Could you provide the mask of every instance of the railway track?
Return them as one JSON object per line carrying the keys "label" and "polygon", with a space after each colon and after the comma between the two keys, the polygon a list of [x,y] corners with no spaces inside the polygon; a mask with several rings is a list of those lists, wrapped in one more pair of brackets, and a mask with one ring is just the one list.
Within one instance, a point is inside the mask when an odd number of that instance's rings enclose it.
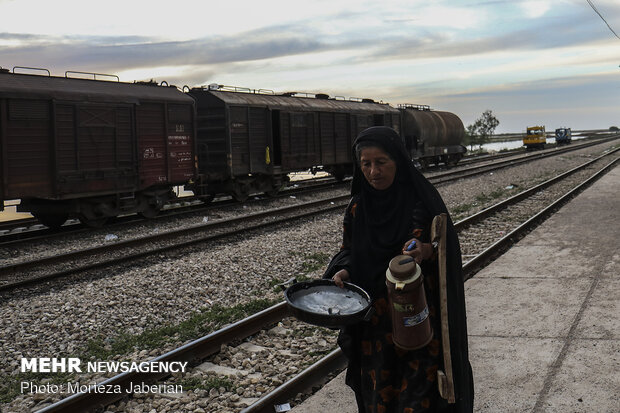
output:
{"label": "railway track", "polygon": [[605,138],[576,145],[534,153],[530,152],[503,160],[462,168],[460,168],[430,176],[429,179],[434,185],[448,183],[458,179],[489,173],[506,167],[510,167],[554,156],[560,155],[577,150],[584,149],[596,145],[620,138],[620,135],[613,135],[615,136]]}
{"label": "railway track", "polygon": [[[37,218],[24,218],[0,223],[0,247],[15,247],[21,243],[33,241],[50,240],[76,234],[90,232],[96,229],[87,226],[74,219],[70,220],[57,230],[50,229],[38,223]],[[240,204],[230,197],[224,196],[207,203],[193,197],[180,197],[173,203],[166,206],[157,217],[146,219],[135,214],[122,216],[113,219],[105,226],[105,230],[110,231],[130,225],[141,224],[147,221],[152,222],[164,221],[176,217],[181,217],[193,214],[207,213],[218,208],[233,207]],[[319,178],[296,181],[274,198],[281,198],[319,191],[339,185],[346,185],[337,183],[333,178]],[[250,205],[271,199],[264,196],[249,200],[245,204]]]}
{"label": "railway track", "polygon": [[[615,150],[501,202],[455,224],[459,232],[462,245],[466,259],[463,267],[465,280],[469,279],[482,267],[573,197],[617,164],[619,150]],[[156,358],[155,361],[184,360],[197,364],[234,342],[245,341],[245,348],[250,347],[247,340],[278,329],[270,327],[288,318],[287,306],[282,302],[206,336]],[[342,368],[345,362],[340,350],[336,349],[321,358],[282,384],[268,383],[261,387],[272,391],[266,391],[250,404],[241,400],[235,408],[230,407],[221,411],[237,411],[241,408],[243,413],[274,412],[274,406],[294,400],[297,394],[324,380],[329,373]],[[76,394],[45,408],[40,412],[66,412],[94,410],[118,401],[123,395],[90,392]],[[117,384],[121,386],[128,386],[133,383],[163,379],[165,375],[122,374],[105,380],[101,385]],[[277,352],[278,348],[269,348],[257,357],[272,352]],[[177,377],[167,379],[174,384]],[[507,219],[519,214],[519,219]],[[316,343],[312,343],[308,348],[316,348]],[[490,221],[496,222],[489,226]],[[516,213],[517,209],[523,212]]]}
{"label": "railway track", "polygon": [[149,256],[171,252],[202,243],[240,235],[245,236],[250,231],[281,225],[290,221],[344,208],[349,200],[348,195],[326,199],[244,215],[239,217],[214,221],[163,233],[158,233],[105,245],[87,248],[62,254],[6,265],[0,268],[0,291],[5,291],[99,268],[135,261]]}

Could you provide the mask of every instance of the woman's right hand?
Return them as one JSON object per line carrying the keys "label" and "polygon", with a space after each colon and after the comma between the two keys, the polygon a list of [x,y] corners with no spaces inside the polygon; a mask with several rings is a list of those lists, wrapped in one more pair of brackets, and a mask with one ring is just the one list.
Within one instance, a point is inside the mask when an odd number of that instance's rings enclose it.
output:
{"label": "woman's right hand", "polygon": [[332,279],[338,287],[343,288],[344,288],[344,281],[348,281],[350,277],[348,270],[344,269],[343,269],[339,271],[332,277]]}

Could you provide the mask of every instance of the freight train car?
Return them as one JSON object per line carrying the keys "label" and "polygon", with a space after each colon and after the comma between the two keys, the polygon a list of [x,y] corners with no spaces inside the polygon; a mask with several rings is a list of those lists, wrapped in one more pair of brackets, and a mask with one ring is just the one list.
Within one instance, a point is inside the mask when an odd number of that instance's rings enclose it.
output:
{"label": "freight train car", "polygon": [[192,98],[172,87],[93,80],[73,77],[83,75],[76,72],[68,72],[62,77],[10,73],[5,69],[0,71],[0,156],[2,160],[0,171],[0,210],[5,200],[20,199],[18,211],[30,212],[47,226],[58,227],[69,217],[76,217],[88,225],[99,226],[110,217],[129,212],[152,216],[173,197],[172,186],[185,184],[194,177],[194,103]]}
{"label": "freight train car", "polygon": [[402,115],[402,136],[406,146],[412,158],[418,160],[423,167],[433,164],[444,163],[450,165],[456,165],[466,152],[466,147],[462,145],[465,135],[464,125],[458,116],[450,112],[436,111],[430,110],[429,106],[404,104],[406,105],[398,105]]}
{"label": "freight train car", "polygon": [[321,94],[313,95],[294,93],[276,94],[261,90],[257,91],[212,85],[208,87],[190,89],[189,94],[195,98],[197,110],[197,136],[198,176],[195,183],[190,189],[196,194],[207,199],[221,193],[228,193],[241,202],[254,192],[276,193],[288,180],[288,173],[310,169],[327,171],[340,180],[352,171],[351,146],[358,133],[371,126],[385,125],[400,131],[400,112],[386,104],[376,103],[369,99],[355,101],[331,98]]}
{"label": "freight train car", "polygon": [[558,128],[556,129],[555,130],[555,140],[557,145],[569,144],[571,142],[572,138],[572,133],[571,128]]}

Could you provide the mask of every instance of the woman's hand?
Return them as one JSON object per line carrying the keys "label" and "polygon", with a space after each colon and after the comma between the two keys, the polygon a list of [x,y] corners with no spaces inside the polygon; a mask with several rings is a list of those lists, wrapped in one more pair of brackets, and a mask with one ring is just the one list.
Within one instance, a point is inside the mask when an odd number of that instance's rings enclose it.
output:
{"label": "woman's hand", "polygon": [[[414,238],[405,243],[402,250],[402,254],[410,256],[414,258],[415,262],[419,264],[423,261],[432,258],[434,252],[432,244],[428,243],[424,243]],[[410,245],[415,242],[414,246]]]}
{"label": "woman's hand", "polygon": [[348,281],[350,277],[349,272],[345,269],[343,269],[339,271],[332,277],[332,279],[338,287],[343,288],[344,288],[344,281]]}

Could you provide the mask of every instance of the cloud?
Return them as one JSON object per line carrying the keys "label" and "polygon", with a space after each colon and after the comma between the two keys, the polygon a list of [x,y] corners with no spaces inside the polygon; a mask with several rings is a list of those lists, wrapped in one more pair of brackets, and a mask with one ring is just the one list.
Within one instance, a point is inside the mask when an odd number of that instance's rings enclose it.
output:
{"label": "cloud", "polygon": [[537,18],[541,17],[547,13],[551,7],[550,1],[544,0],[528,0],[520,3],[520,6],[523,10],[526,16],[530,18]]}
{"label": "cloud", "polygon": [[608,92],[611,87],[620,92],[620,83],[615,73],[597,73],[580,76],[569,76],[541,79],[524,82],[507,83],[465,92],[443,94],[434,99],[434,105],[457,113],[466,125],[472,122],[486,109],[492,109],[500,121],[499,132],[516,132],[525,129],[526,124],[541,123],[551,127],[567,126],[576,129],[588,129],[603,128],[620,123],[620,116],[617,111],[617,98]]}
{"label": "cloud", "polygon": [[227,62],[242,62],[317,51],[324,47],[321,43],[309,37],[290,35],[283,37],[274,35],[244,34],[183,41],[159,41],[155,39],[131,36],[127,37],[55,37],[1,33],[0,41],[16,41],[20,45],[15,47],[5,47],[1,55],[5,62],[15,62],[20,65],[36,66],[44,62],[51,67],[65,67],[69,63],[78,67],[128,69],[149,66],[201,64],[215,64]]}

